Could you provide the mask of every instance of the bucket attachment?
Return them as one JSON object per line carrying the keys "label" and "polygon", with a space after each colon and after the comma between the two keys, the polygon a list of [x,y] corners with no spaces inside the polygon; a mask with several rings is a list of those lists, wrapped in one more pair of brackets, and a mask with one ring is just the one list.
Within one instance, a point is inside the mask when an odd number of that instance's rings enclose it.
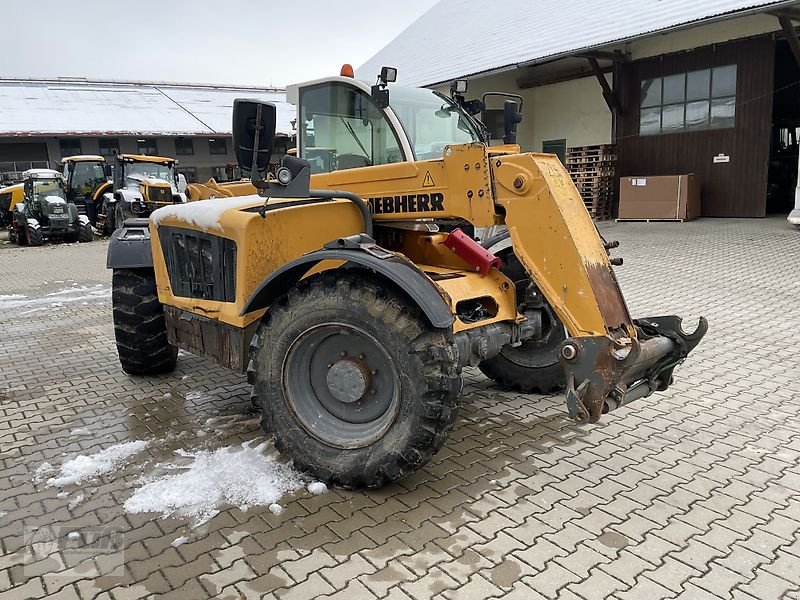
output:
{"label": "bucket attachment", "polygon": [[594,336],[569,338],[562,345],[560,351],[560,361],[565,370],[567,384],[566,397],[569,414],[578,423],[597,422],[601,415],[633,401],[650,395],[654,392],[666,390],[671,383],[673,370],[695,347],[708,330],[707,320],[701,316],[696,330],[689,334],[683,331],[680,318],[674,315],[633,320],[638,339],[626,338],[615,339],[610,336]]}

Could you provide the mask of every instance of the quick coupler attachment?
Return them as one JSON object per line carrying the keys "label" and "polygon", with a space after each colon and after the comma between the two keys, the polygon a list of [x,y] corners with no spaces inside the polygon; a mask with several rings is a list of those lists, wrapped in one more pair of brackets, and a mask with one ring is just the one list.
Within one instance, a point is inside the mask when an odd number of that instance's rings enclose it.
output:
{"label": "quick coupler attachment", "polygon": [[567,383],[566,400],[570,416],[578,423],[597,422],[603,414],[658,391],[665,391],[671,383],[673,371],[698,344],[708,329],[707,319],[701,317],[695,331],[687,334],[681,327],[681,319],[675,315],[634,320],[638,339],[623,337],[615,339],[610,336],[575,337],[567,339],[560,348],[560,361],[565,370]]}

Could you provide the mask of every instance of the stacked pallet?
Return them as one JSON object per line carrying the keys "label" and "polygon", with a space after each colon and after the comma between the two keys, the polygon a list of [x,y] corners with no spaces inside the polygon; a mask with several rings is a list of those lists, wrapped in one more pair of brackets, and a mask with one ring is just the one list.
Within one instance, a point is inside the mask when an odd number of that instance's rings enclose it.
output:
{"label": "stacked pallet", "polygon": [[616,146],[612,144],[604,144],[569,148],[566,157],[566,167],[583,199],[587,209],[595,220],[606,220],[611,218],[615,192],[616,172]]}

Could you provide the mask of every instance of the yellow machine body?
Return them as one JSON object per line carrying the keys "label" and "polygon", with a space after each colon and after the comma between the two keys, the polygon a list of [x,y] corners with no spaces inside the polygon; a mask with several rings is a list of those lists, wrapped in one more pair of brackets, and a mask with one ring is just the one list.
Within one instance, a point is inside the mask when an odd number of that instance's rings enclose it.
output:
{"label": "yellow machine body", "polygon": [[19,203],[24,201],[24,183],[19,183],[6,187],[0,188],[0,216],[2,216],[4,220],[8,218],[10,224],[10,217],[13,212],[15,206]]}
{"label": "yellow machine body", "polygon": [[[505,226],[510,237],[510,248],[569,335],[559,355],[567,374],[567,401],[571,414],[578,422],[597,421],[603,412],[667,387],[672,370],[705,334],[704,320],[694,335],[683,334],[675,317],[656,317],[642,323],[632,320],[615,276],[607,249],[565,168],[554,154],[524,153],[514,144],[493,147],[477,142],[444,144],[438,157],[419,160],[411,153],[410,139],[397,132],[399,158],[384,164],[336,170],[310,175],[310,193],[295,198],[269,192],[282,187],[273,180],[258,187],[248,182],[192,184],[189,189],[190,204],[161,209],[149,219],[149,237],[159,301],[164,305],[170,342],[187,350],[212,357],[221,364],[245,370],[248,341],[268,307],[273,279],[288,280],[284,271],[337,242],[344,247],[365,231],[365,217],[355,202],[314,191],[344,190],[367,204],[375,232],[372,251],[411,267],[450,309],[449,321],[433,325],[447,328],[454,337],[503,327],[512,333],[510,343],[519,345],[518,332],[528,324],[530,315],[522,310],[516,283],[496,268],[485,273],[447,247],[447,223],[482,228]],[[217,244],[236,254],[229,297],[213,300],[173,289],[192,260],[191,248]],[[306,279],[324,270],[340,269],[345,262],[323,252],[310,268],[299,270]],[[353,85],[368,91],[367,85],[340,77],[308,83],[308,87]],[[298,155],[315,161],[324,145],[304,147],[301,124]],[[398,117],[387,107],[386,122],[399,130]],[[478,307],[479,318],[466,318],[462,306]],[[335,152],[319,165],[338,160]],[[184,258],[169,257],[178,247]],[[288,94],[296,101],[298,86]]]}

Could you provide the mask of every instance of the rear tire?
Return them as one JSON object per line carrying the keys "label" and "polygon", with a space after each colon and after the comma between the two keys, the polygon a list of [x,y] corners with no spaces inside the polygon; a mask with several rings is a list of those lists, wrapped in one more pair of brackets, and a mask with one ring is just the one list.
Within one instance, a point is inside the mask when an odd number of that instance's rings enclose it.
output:
{"label": "rear tire", "polygon": [[123,371],[132,375],[151,375],[171,372],[176,366],[178,349],[168,341],[162,305],[157,296],[155,276],[152,269],[114,269],[112,279],[112,295],[113,317],[117,349]]}
{"label": "rear tire", "polygon": [[[544,298],[541,297],[543,313],[543,338],[527,341],[517,348],[507,346],[496,356],[481,363],[478,368],[488,377],[505,387],[527,393],[536,392],[544,394],[564,389],[566,385],[565,373],[559,361],[559,349],[566,336],[565,328]],[[531,280],[524,268],[511,249],[507,249],[498,254],[502,262],[501,271],[516,284],[518,304],[524,297]]]}
{"label": "rear tire", "polygon": [[370,279],[368,275],[335,271],[304,280],[271,306],[251,344],[248,378],[254,386],[253,399],[262,416],[262,428],[274,436],[277,449],[295,462],[295,466],[326,482],[349,488],[376,488],[423,467],[443,445],[457,418],[461,385],[456,349],[449,331],[431,327],[417,306],[384,284]]}

